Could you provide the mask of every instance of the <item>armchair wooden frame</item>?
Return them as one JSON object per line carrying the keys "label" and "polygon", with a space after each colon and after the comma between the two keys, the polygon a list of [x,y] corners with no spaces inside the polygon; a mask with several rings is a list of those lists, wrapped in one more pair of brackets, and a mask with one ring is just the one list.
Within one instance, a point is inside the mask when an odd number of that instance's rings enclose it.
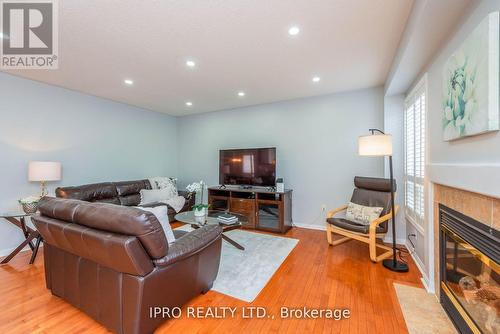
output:
{"label": "armchair wooden frame", "polygon": [[[351,240],[357,240],[369,244],[370,259],[374,262],[379,262],[392,256],[392,248],[382,244],[377,244],[377,239],[384,237],[386,233],[376,233],[377,226],[384,222],[389,221],[392,217],[392,211],[370,222],[368,235],[363,233],[355,232],[351,231],[326,223],[327,240],[330,245],[335,246]],[[331,210],[327,214],[327,218],[333,218],[338,213],[347,209],[347,205]],[[344,236],[341,238],[333,241],[333,233]],[[377,247],[386,251],[377,257]],[[396,215],[400,207],[397,204],[395,208]]]}

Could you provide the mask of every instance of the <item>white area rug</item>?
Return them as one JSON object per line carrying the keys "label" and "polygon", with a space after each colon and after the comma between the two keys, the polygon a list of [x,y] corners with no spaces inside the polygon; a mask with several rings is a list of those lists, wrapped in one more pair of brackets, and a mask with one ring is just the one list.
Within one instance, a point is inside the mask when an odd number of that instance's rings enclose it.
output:
{"label": "white area rug", "polygon": [[[222,250],[220,267],[217,278],[212,289],[216,291],[247,302],[252,302],[266,285],[273,275],[300,240],[265,234],[256,233],[238,229],[224,233],[229,237],[245,247],[244,251],[239,250],[224,240],[222,242]],[[179,229],[188,231],[192,229],[188,224],[178,228]]]}

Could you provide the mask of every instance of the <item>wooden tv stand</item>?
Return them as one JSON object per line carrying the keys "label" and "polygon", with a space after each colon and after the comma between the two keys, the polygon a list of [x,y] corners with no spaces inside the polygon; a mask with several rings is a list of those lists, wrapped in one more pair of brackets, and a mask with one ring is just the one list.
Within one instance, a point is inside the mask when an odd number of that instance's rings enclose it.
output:
{"label": "wooden tv stand", "polygon": [[282,192],[271,191],[261,187],[245,188],[237,186],[213,186],[208,188],[208,201],[211,210],[227,210],[244,215],[248,217],[248,223],[243,225],[243,228],[263,230],[273,232],[286,233],[292,226],[292,190],[288,189]]}

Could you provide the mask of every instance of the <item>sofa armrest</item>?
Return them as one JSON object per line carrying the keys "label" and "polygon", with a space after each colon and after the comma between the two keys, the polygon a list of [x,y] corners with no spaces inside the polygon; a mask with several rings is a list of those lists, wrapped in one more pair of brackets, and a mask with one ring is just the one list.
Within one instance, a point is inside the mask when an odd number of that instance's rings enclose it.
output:
{"label": "sofa armrest", "polygon": [[201,251],[215,241],[221,238],[222,232],[222,228],[217,225],[207,225],[186,234],[169,245],[168,253],[162,258],[154,260],[154,265],[161,267],[167,266],[193,255]]}

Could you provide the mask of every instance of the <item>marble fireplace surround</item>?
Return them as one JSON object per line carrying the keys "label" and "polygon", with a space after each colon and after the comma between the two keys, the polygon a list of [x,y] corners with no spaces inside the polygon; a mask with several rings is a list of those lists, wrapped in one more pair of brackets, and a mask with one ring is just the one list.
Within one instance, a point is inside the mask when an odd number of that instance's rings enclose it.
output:
{"label": "marble fireplace surround", "polygon": [[[434,265],[434,279],[435,287],[439,287],[439,210],[439,203],[464,214],[495,229],[500,230],[500,199],[456,188],[433,183],[433,204],[434,238]],[[435,292],[439,299],[439,288],[436,288]]]}

